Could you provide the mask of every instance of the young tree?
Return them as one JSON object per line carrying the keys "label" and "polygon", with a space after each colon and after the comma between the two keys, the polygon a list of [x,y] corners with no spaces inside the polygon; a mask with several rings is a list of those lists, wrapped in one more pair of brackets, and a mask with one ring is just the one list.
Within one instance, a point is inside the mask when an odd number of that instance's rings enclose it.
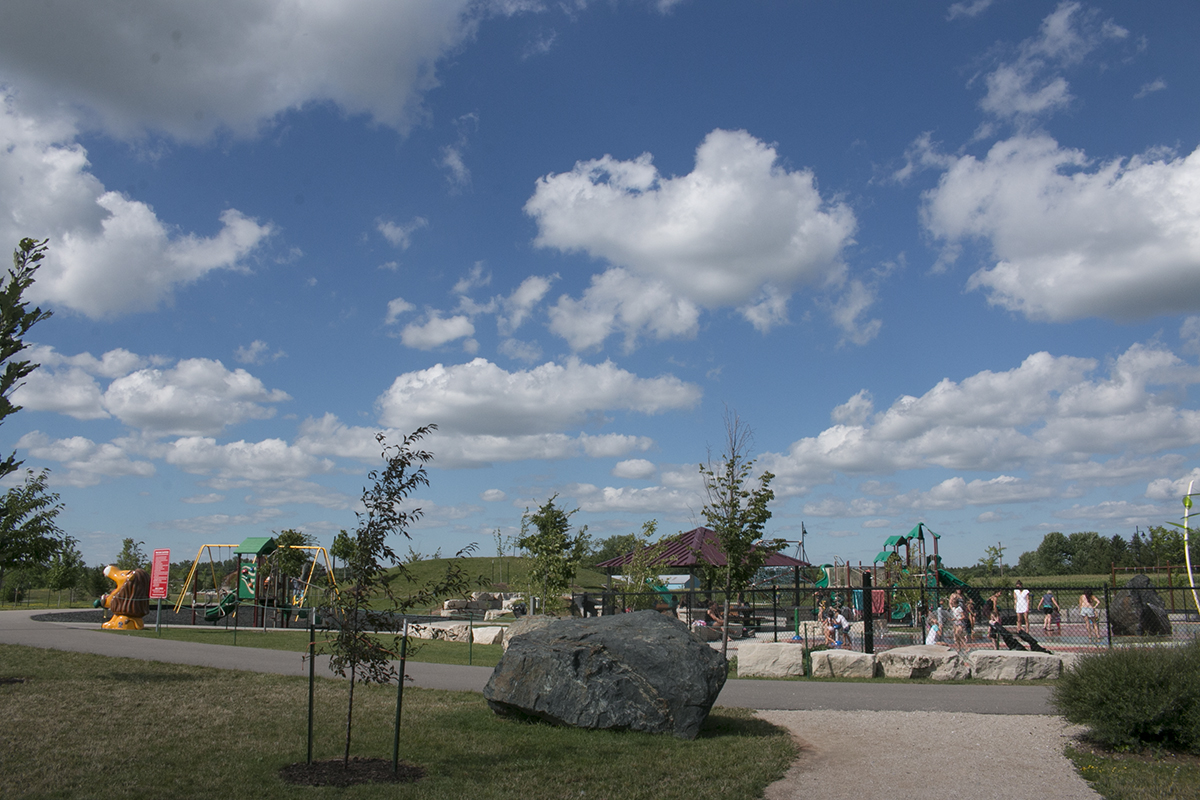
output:
{"label": "young tree", "polygon": [[515,544],[530,553],[533,563],[528,575],[532,589],[529,613],[534,611],[534,597],[540,597],[544,614],[549,611],[555,597],[568,589],[590,541],[584,526],[571,535],[570,518],[578,509],[567,512],[556,505],[557,493],[531,514],[527,508],[522,517],[521,532]]}
{"label": "young tree", "polygon": [[638,537],[636,533],[611,535],[592,544],[586,557],[586,563],[593,565],[623,555],[632,551],[638,543]]}
{"label": "young tree", "polygon": [[[724,619],[728,620],[731,595],[744,589],[767,559],[787,544],[782,541],[760,542],[765,526],[772,514],[767,505],[775,498],[769,484],[775,476],[767,470],[758,478],[758,487],[752,488],[752,473],[755,461],[750,455],[753,442],[752,432],[735,413],[727,409],[725,416],[726,442],[719,461],[714,462],[710,455],[708,462],[699,466],[706,493],[706,500],[702,513],[708,525],[716,534],[726,559],[724,571]],[[726,624],[722,637],[722,656],[727,655],[728,629]]]}
{"label": "young tree", "polygon": [[[12,360],[28,346],[22,339],[34,324],[51,316],[51,312],[41,310],[39,306],[29,311],[23,293],[34,283],[34,275],[46,253],[48,240],[39,241],[24,237],[13,254],[13,266],[0,282],[0,365],[4,366],[0,374],[0,422],[21,408],[11,403],[10,394],[40,365],[27,361]],[[0,463],[0,479],[17,470],[21,463],[14,452]]]}
{"label": "young tree", "polygon": [[[76,546],[77,540],[70,536],[63,536],[60,545],[51,562],[48,574],[48,587],[52,590],[59,592],[59,605],[61,605],[61,592],[65,589],[73,591],[74,587],[79,583],[84,567],[84,562],[81,553]],[[68,602],[73,601],[73,596],[69,595]]]}
{"label": "young tree", "polygon": [[993,571],[998,568],[1001,578],[1004,570],[1003,557],[1004,547],[999,543],[995,546],[989,546],[985,548],[985,556],[979,560],[978,565],[984,568],[986,576],[990,577]]}
{"label": "young tree", "polygon": [[3,496],[0,508],[0,586],[2,586],[5,573],[12,569],[44,564],[61,546],[63,533],[55,521],[62,509],[58,494],[47,491],[47,471],[36,473],[27,469],[24,484],[10,488]]}
{"label": "young tree", "polygon": [[149,566],[149,562],[143,550],[144,542],[135,540],[131,538],[124,538],[122,548],[115,562],[116,569],[122,570],[145,569]]}
{"label": "young tree", "polygon": [[[23,339],[33,325],[49,317],[51,312],[43,312],[39,307],[29,310],[23,294],[34,283],[34,275],[45,255],[48,241],[23,238],[13,254],[13,266],[0,281],[0,414],[0,422],[21,409],[11,402],[11,395],[39,365],[26,360],[13,360],[28,346]],[[57,494],[47,492],[47,473],[27,471],[23,485],[11,488],[3,497],[0,524],[0,588],[6,571],[22,565],[42,563],[56,550],[61,533],[53,521],[61,509]],[[0,479],[15,472],[21,464],[14,452],[0,462]]]}
{"label": "young tree", "polygon": [[[430,484],[425,466],[433,459],[432,453],[413,447],[437,428],[435,424],[418,428],[396,445],[387,445],[383,434],[376,435],[386,467],[381,471],[372,470],[368,476],[373,485],[362,490],[362,511],[356,512],[357,522],[346,564],[347,580],[338,593],[333,613],[338,631],[325,650],[331,654],[330,668],[349,680],[343,767],[349,767],[356,682],[387,683],[397,675],[390,661],[399,652],[400,636],[396,633],[399,615],[410,608],[424,606],[443,594],[462,591],[469,583],[460,559],[475,548],[471,544],[450,561],[443,576],[431,582],[419,585],[388,541],[394,533],[411,539],[409,528],[424,515],[420,508],[405,510],[403,501],[420,487]],[[405,595],[397,591],[397,583],[409,589]],[[383,631],[392,631],[391,637],[377,634]]]}
{"label": "young tree", "polygon": [[317,541],[314,537],[295,529],[287,529],[272,533],[278,548],[272,556],[282,575],[291,578],[307,575],[311,558],[308,551],[294,548],[314,546]]}
{"label": "young tree", "polygon": [[656,604],[654,597],[645,593],[652,590],[659,571],[657,564],[667,548],[667,542],[656,541],[657,520],[650,520],[644,524],[640,533],[629,534],[633,541],[632,547],[625,552],[631,552],[630,561],[621,569],[624,577],[623,584],[627,591],[635,593],[628,601],[630,606],[635,609],[654,608]]}
{"label": "young tree", "polygon": [[346,530],[342,529],[335,536],[329,551],[330,556],[334,559],[334,567],[336,571],[336,562],[339,560],[343,562],[343,576],[345,571],[345,565],[352,559],[354,552],[354,541],[347,532]]}

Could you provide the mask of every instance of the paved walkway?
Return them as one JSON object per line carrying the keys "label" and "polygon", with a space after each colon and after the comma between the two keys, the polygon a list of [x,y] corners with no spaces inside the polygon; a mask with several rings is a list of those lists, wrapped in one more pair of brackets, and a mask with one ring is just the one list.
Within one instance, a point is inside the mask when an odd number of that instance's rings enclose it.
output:
{"label": "paved walkway", "polygon": [[[899,683],[855,683],[729,679],[717,701],[717,705],[764,710],[897,711],[938,711],[1014,715],[1052,715],[1048,690],[1044,687],[907,684]],[[0,611],[0,642],[149,660],[290,675],[307,675],[307,663],[296,653],[255,648],[212,645],[146,637],[112,636],[94,624],[38,622],[29,617],[45,614],[45,610]],[[407,671],[417,686],[426,688],[482,691],[492,668],[408,662]],[[328,677],[328,656],[317,656],[317,673]]]}
{"label": "paved walkway", "polygon": [[[970,785],[973,797],[1026,799],[1031,784],[1042,797],[1097,798],[1061,752],[1070,730],[1052,713],[1046,687],[746,680],[728,680],[716,705],[757,709],[762,717],[790,729],[801,745],[801,757],[785,778],[768,789],[768,800],[798,798],[817,791],[825,800],[863,796],[864,785],[893,795],[952,796]],[[0,611],[0,642],[121,657],[289,675],[307,675],[307,663],[295,652],[111,635],[94,624],[38,622],[29,618],[46,610]],[[407,671],[417,687],[481,691],[492,668],[408,662]],[[975,778],[946,767],[960,762],[981,766],[1016,742],[1024,764],[1037,766],[1037,780],[973,785]],[[317,657],[317,674],[330,675],[327,655]]]}

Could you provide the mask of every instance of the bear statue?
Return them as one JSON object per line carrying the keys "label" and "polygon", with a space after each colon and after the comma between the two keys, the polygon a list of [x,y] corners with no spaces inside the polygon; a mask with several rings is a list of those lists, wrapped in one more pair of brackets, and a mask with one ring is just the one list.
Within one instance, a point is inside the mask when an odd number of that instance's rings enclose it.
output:
{"label": "bear statue", "polygon": [[107,565],[104,570],[104,575],[116,584],[116,589],[104,595],[93,604],[97,607],[103,606],[112,612],[111,618],[102,624],[102,628],[112,630],[124,629],[141,630],[145,628],[142,619],[149,611],[149,599],[150,577],[144,569],[120,570],[113,565]]}

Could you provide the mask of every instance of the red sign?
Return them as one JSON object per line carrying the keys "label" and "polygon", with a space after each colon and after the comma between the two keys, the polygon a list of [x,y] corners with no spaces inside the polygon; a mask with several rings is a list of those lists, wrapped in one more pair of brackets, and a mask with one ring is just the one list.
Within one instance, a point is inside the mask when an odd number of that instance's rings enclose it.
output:
{"label": "red sign", "polygon": [[170,549],[156,549],[153,553],[151,578],[150,599],[164,599],[168,597],[169,557]]}

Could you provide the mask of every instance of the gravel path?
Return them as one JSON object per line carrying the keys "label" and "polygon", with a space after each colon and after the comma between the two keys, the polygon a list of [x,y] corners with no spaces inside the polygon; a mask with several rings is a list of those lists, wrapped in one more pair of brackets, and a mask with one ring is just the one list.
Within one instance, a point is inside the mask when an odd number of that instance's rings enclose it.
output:
{"label": "gravel path", "polygon": [[791,730],[801,746],[801,755],[784,778],[767,788],[765,800],[807,800],[815,796],[823,800],[860,800],[865,797],[968,797],[972,800],[1026,800],[1043,797],[1058,800],[1094,800],[1100,797],[1077,773],[1072,762],[1063,755],[1063,747],[1081,730],[1054,716],[1003,716],[979,714],[914,711],[760,711],[758,717]]}

